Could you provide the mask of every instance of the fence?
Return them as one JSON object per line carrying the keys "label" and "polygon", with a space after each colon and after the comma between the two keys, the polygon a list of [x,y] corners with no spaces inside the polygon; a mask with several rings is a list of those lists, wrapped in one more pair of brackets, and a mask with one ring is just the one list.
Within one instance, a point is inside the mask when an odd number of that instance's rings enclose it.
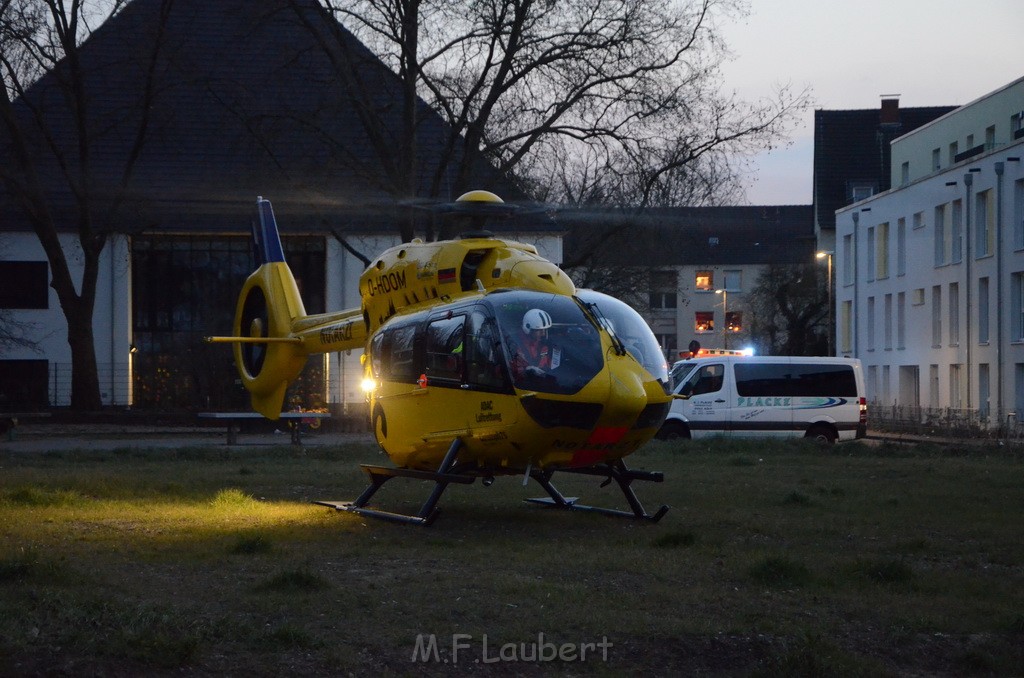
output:
{"label": "fence", "polygon": [[939,435],[955,437],[1002,438],[1024,438],[1024,422],[1015,410],[1000,415],[975,409],[957,408],[930,408],[902,405],[884,405],[871,401],[868,412],[868,422],[871,429],[885,431],[929,435]]}
{"label": "fence", "polygon": [[[250,399],[232,366],[194,364],[190,361],[164,356],[136,361],[133,372],[126,363],[101,363],[97,364],[102,404],[106,407],[172,412],[191,412],[207,410],[246,410],[250,408]],[[363,397],[345,399],[346,388],[351,392],[351,385],[342,384],[343,374],[335,371],[325,377],[322,360],[317,356],[288,391],[283,407],[328,408],[338,416],[359,417],[367,409]],[[71,363],[52,362],[49,366],[47,390],[49,407],[60,408],[70,406],[72,371]]]}

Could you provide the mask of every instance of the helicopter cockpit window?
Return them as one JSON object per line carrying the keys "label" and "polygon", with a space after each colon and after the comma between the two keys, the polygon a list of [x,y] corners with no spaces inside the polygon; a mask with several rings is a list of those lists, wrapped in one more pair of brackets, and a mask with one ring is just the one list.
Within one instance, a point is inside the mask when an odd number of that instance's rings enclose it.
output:
{"label": "helicopter cockpit window", "polygon": [[427,327],[426,336],[426,373],[429,379],[451,380],[462,383],[466,349],[464,336],[465,316],[460,315],[431,322]]}
{"label": "helicopter cockpit window", "polygon": [[625,303],[613,297],[591,290],[578,290],[577,295],[585,304],[589,305],[610,331],[620,340],[627,351],[654,377],[660,382],[667,391],[669,386],[668,367],[662,348],[648,325],[636,311]]}
{"label": "helicopter cockpit window", "polygon": [[517,388],[549,393],[575,394],[594,378],[603,367],[604,361],[598,330],[587,318],[578,304],[570,297],[526,291],[511,291],[490,295],[489,300],[494,305],[512,380]]}

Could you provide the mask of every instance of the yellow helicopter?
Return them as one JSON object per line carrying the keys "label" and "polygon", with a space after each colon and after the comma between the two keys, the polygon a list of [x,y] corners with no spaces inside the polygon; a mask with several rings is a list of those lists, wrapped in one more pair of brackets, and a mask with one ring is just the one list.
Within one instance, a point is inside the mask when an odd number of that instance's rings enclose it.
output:
{"label": "yellow helicopter", "polygon": [[[208,341],[233,343],[236,365],[256,411],[273,420],[279,417],[288,384],[298,376],[310,354],[363,348],[364,382],[375,439],[395,466],[362,465],[371,480],[363,494],[352,502],[316,502],[336,509],[402,522],[429,524],[437,514],[437,504],[448,483],[492,482],[497,475],[519,475],[536,480],[550,497],[527,500],[551,506],[658,521],[669,507],[648,514],[630,486],[633,480],[662,482],[662,473],[627,469],[622,460],[656,435],[670,407],[667,365],[655,337],[641,316],[624,302],[597,292],[577,289],[565,273],[530,246],[476,231],[456,240],[405,243],[386,250],[360,275],[361,308],[307,316],[295,280],[285,260],[271,203],[260,196],[252,232],[259,265],[244,284],[236,308],[232,337],[210,337]],[[629,511],[587,506],[561,494],[550,481],[555,472],[595,475],[617,483],[629,504]],[[366,506],[387,479],[405,477],[435,481],[433,492],[416,515],[403,515]],[[472,191],[460,197],[450,209],[477,219],[508,213],[515,208],[488,191]]]}

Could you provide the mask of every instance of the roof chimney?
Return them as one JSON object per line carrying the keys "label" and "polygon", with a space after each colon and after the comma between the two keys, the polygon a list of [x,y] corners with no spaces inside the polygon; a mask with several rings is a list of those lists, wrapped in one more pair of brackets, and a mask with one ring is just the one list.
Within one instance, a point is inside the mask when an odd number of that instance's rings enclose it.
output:
{"label": "roof chimney", "polygon": [[882,94],[881,99],[880,124],[900,124],[899,105],[899,94]]}

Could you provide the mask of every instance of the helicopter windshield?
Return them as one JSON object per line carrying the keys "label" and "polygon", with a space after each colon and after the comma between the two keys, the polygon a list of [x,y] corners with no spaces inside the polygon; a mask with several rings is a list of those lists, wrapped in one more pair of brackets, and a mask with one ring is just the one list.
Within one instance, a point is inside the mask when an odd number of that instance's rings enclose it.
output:
{"label": "helicopter windshield", "polygon": [[549,393],[570,394],[578,392],[599,373],[603,366],[603,354],[598,330],[588,319],[578,304],[570,297],[523,290],[502,292],[490,295],[489,299],[493,304],[507,354],[510,375],[517,388]]}
{"label": "helicopter windshield", "polygon": [[668,384],[668,367],[662,349],[650,328],[640,315],[629,305],[611,296],[591,290],[578,290],[577,295],[594,313],[610,332],[621,341],[627,351],[653,376],[667,388]]}

